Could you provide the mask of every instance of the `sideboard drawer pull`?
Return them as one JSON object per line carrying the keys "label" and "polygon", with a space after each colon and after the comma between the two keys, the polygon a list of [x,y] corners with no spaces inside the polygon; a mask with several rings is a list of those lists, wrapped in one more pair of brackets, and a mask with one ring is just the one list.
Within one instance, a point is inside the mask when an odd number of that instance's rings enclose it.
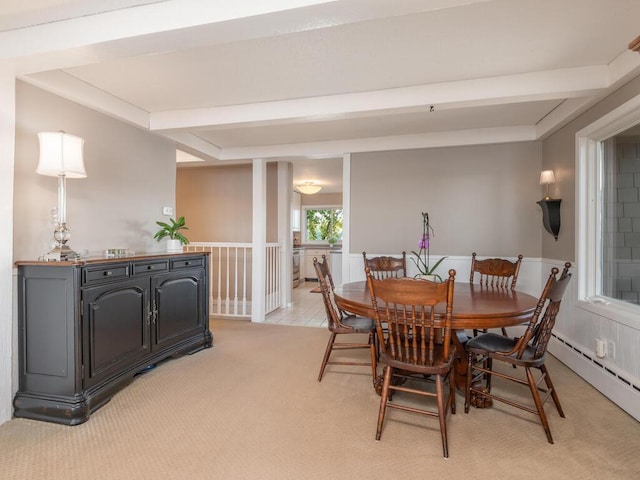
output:
{"label": "sideboard drawer pull", "polygon": [[104,271],[104,275],[107,276],[112,276],[113,274],[113,272],[109,270],[108,271]]}

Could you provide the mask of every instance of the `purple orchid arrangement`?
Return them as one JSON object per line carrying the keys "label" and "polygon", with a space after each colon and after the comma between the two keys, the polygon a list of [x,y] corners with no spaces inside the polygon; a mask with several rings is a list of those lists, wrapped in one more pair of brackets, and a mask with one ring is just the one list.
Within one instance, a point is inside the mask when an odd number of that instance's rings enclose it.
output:
{"label": "purple orchid arrangement", "polygon": [[446,257],[441,258],[430,268],[429,248],[430,244],[430,238],[435,237],[435,233],[429,222],[429,214],[422,211],[423,223],[423,230],[422,235],[418,243],[419,251],[411,251],[415,258],[412,258],[419,272],[419,275],[431,275],[442,281],[442,277],[434,272]]}

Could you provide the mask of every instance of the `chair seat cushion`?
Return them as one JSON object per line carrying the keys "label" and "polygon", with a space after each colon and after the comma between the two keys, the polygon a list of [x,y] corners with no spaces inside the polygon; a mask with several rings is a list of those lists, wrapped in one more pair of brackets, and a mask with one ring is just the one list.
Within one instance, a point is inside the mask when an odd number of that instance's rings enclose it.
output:
{"label": "chair seat cushion", "polygon": [[370,318],[357,316],[353,315],[348,315],[340,321],[344,326],[349,327],[354,330],[360,331],[365,333],[370,331],[375,330],[375,324],[374,320]]}
{"label": "chair seat cushion", "polygon": [[465,344],[467,349],[481,350],[491,352],[501,351],[502,352],[511,350],[517,342],[516,339],[493,333],[485,333],[471,339]]}
{"label": "chair seat cushion", "polygon": [[509,356],[501,355],[498,352],[506,352],[512,349],[519,340],[516,338],[509,338],[499,334],[491,333],[486,333],[473,338],[466,343],[465,348],[470,351],[491,356],[494,358],[499,358],[512,363],[521,364],[529,364],[535,361],[536,364],[544,362],[544,355],[540,358],[534,358],[535,354],[535,349],[530,345],[526,346],[521,358],[517,359],[515,353]]}

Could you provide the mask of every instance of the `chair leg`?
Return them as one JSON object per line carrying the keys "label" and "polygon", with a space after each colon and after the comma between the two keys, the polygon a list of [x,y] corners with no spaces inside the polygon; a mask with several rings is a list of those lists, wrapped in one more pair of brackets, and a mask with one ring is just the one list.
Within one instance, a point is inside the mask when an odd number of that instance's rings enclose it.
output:
{"label": "chair leg", "polygon": [[456,377],[455,366],[453,366],[449,373],[449,388],[450,392],[449,393],[451,400],[451,413],[454,414],[456,413]]}
{"label": "chair leg", "polygon": [[378,354],[377,343],[375,340],[375,333],[370,331],[369,336],[369,341],[371,356],[372,372],[372,376],[374,387],[376,382],[377,376],[377,360]]}
{"label": "chair leg", "polygon": [[551,395],[560,417],[565,418],[556,390],[549,375],[546,365],[542,364],[540,368],[541,371],[544,376],[545,381],[547,388],[551,390]]}
{"label": "chair leg", "polygon": [[548,422],[541,399],[539,393],[535,378],[532,371],[530,367],[525,367],[526,374],[530,390],[531,391],[536,408],[547,437],[549,443],[554,444],[551,434]]}
{"label": "chair leg", "polygon": [[379,413],[377,425],[376,436],[376,440],[380,440],[381,436],[382,427],[384,420],[386,412],[387,405],[389,392],[389,387],[393,374],[393,368],[387,365],[384,369],[384,377],[382,389]]}
{"label": "chair leg", "polygon": [[448,447],[446,425],[446,413],[447,415],[446,405],[444,401],[443,383],[443,379],[441,375],[436,375],[436,387],[438,415],[439,422],[442,441],[443,455],[446,459],[448,456]]}
{"label": "chair leg", "polygon": [[318,381],[321,381],[327,364],[332,351],[336,336],[336,333],[332,332],[331,333],[325,352],[323,359],[318,377]]}

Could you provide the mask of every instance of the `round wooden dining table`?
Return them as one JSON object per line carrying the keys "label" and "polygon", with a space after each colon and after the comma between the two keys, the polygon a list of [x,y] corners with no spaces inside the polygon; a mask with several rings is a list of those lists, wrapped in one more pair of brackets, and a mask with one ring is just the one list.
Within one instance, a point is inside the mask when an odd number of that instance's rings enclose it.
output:
{"label": "round wooden dining table", "polygon": [[[456,365],[456,386],[463,391],[466,386],[467,364],[467,358],[464,352],[464,344],[468,338],[465,329],[475,329],[498,328],[519,325],[529,320],[535,309],[538,302],[538,298],[522,292],[505,288],[498,288],[482,286],[478,284],[460,283],[456,282],[454,288],[453,311],[452,320],[453,340],[459,353]],[[358,281],[344,284],[336,287],[334,291],[334,298],[338,307],[348,312],[374,319],[374,312],[366,281]]]}

